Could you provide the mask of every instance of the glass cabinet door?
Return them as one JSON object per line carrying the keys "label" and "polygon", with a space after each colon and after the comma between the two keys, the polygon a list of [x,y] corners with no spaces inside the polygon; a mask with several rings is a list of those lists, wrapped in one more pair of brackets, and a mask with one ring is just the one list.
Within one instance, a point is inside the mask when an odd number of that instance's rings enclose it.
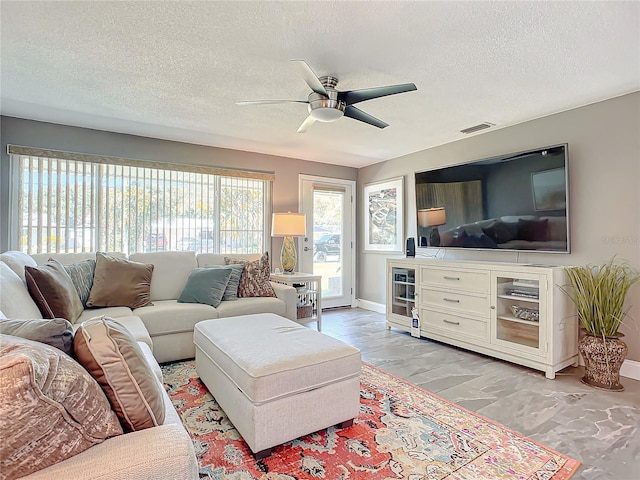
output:
{"label": "glass cabinet door", "polygon": [[391,287],[392,291],[392,313],[408,317],[412,316],[412,310],[415,306],[415,269],[411,269],[392,267],[392,283]]}
{"label": "glass cabinet door", "polygon": [[492,328],[492,343],[521,351],[527,351],[536,355],[544,355],[546,350],[543,333],[545,325],[543,302],[541,291],[546,290],[546,282],[544,277],[533,275],[521,275],[517,276],[496,274],[493,285],[496,290],[493,307],[495,316]]}

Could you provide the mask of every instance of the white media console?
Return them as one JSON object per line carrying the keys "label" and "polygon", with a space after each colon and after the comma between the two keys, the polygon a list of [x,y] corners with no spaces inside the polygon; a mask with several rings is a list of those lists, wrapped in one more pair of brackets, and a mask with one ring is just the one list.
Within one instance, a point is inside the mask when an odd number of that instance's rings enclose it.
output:
{"label": "white media console", "polygon": [[416,306],[420,322],[420,336],[439,341],[543,371],[547,378],[554,379],[556,372],[570,365],[578,365],[578,326],[574,306],[561,289],[567,282],[563,267],[526,264],[490,263],[407,258],[387,260],[387,295],[386,310],[387,328],[395,327],[407,331],[411,331],[412,309]]}

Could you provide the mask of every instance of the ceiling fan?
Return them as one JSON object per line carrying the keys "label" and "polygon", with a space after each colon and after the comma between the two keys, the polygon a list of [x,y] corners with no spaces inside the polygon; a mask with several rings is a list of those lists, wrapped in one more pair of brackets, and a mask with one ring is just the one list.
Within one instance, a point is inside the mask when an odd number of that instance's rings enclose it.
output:
{"label": "ceiling fan", "polygon": [[297,133],[304,133],[315,121],[328,122],[333,122],[344,116],[384,129],[388,124],[357,108],[354,104],[368,100],[385,96],[417,90],[416,86],[412,83],[345,91],[339,91],[335,88],[338,82],[338,78],[331,76],[318,77],[304,60],[291,60],[298,69],[300,74],[312,91],[309,95],[307,100],[272,100],[240,101],[235,103],[239,105],[273,104],[286,103],[303,103],[308,105],[309,115],[298,128]]}

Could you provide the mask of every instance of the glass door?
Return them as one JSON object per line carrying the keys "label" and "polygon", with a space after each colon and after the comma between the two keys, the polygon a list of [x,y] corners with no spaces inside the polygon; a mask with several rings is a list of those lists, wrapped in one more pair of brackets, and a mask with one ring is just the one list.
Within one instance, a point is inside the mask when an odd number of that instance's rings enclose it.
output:
{"label": "glass door", "polygon": [[351,181],[301,175],[300,182],[301,208],[307,219],[307,237],[302,239],[301,256],[301,271],[307,272],[322,276],[322,304],[324,308],[331,307],[350,306],[354,303],[353,298],[354,265],[353,258],[353,226],[354,218],[353,191],[355,182]]}
{"label": "glass door", "polygon": [[520,274],[516,277],[511,274],[496,274],[493,280],[495,291],[495,322],[493,328],[493,343],[505,347],[544,356],[546,352],[546,345],[544,344],[545,312],[544,299],[539,293],[546,291],[545,278],[537,275]]}
{"label": "glass door", "polygon": [[415,269],[410,269],[394,267],[392,268],[391,289],[392,287],[391,297],[391,313],[412,318],[412,311],[415,306],[416,299],[415,296]]}

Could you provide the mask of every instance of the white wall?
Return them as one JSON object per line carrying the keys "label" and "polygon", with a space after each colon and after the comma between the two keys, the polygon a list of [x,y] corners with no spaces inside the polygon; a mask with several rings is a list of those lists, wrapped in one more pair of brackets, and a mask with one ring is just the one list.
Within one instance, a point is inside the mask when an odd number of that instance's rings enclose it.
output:
{"label": "white wall", "polygon": [[[460,258],[476,260],[567,265],[596,264],[606,261],[614,255],[640,269],[640,91],[627,95],[509,127],[475,135],[456,142],[418,152],[358,170],[358,197],[361,201],[359,210],[358,241],[362,246],[362,189],[366,183],[405,175],[405,237],[416,236],[414,181],[415,172],[503,154],[568,142],[570,200],[569,205],[571,244],[571,254],[554,254],[441,250],[439,256],[446,255],[447,259]],[[358,298],[371,302],[385,303],[385,262],[389,255],[361,252],[359,256]],[[640,285],[636,284],[629,297],[630,315],[623,328],[629,348],[628,360],[640,361]],[[435,254],[434,249],[418,249],[418,254]]]}

